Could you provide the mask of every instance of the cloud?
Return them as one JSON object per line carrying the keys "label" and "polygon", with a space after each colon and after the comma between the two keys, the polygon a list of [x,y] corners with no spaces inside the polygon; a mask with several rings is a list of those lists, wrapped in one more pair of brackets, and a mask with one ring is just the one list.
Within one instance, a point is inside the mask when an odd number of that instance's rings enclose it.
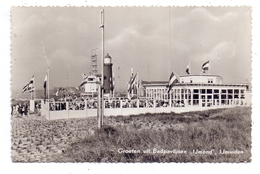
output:
{"label": "cloud", "polygon": [[121,45],[120,44],[125,42],[129,40],[129,38],[135,39],[136,38],[140,36],[138,32],[132,27],[129,27],[127,28],[118,34],[114,37],[108,40],[107,43],[109,45],[113,45],[113,46],[117,45]]}
{"label": "cloud", "polygon": [[42,46],[43,56],[45,60],[48,67],[49,67],[51,63],[51,59],[49,58],[48,57],[46,51],[45,45],[43,41],[41,41]]}
{"label": "cloud", "polygon": [[[230,64],[235,61],[238,67],[234,67],[232,72],[236,72],[244,65],[250,65],[247,60],[250,55],[250,30],[250,12],[247,8],[223,7],[203,7],[199,8],[195,7],[147,8],[126,8],[106,8],[105,51],[111,55],[114,66],[114,71],[120,65],[121,71],[119,72],[115,71],[115,75],[120,72],[120,81],[118,85],[122,87],[129,78],[131,68],[133,67],[135,71],[139,71],[140,79],[160,80],[168,79],[169,74],[167,69],[172,69],[181,75],[190,60],[194,72],[200,72],[201,65],[206,60],[211,59],[213,64],[212,71],[218,74],[224,72],[223,76],[229,76],[230,67],[222,65],[226,63]],[[12,39],[12,59],[19,68],[19,72],[36,69],[43,69],[41,73],[45,73],[47,65],[56,68],[57,77],[63,77],[70,68],[70,83],[80,81],[82,72],[87,73],[91,70],[90,54],[92,49],[98,48],[98,69],[100,69],[101,31],[99,28],[99,8],[19,8],[13,13],[12,22],[16,25],[12,25],[13,36]],[[64,85],[63,81],[59,79],[56,84]],[[15,72],[14,76],[18,76],[18,70],[11,73]],[[66,64],[70,60],[70,67]],[[34,65],[39,63],[38,68]]]}
{"label": "cloud", "polygon": [[198,19],[202,20],[204,19],[209,20],[213,22],[220,22],[226,20],[232,20],[238,16],[236,13],[232,12],[229,11],[229,12],[224,13],[220,15],[214,15],[209,9],[203,8],[196,8],[192,10],[189,16],[189,18],[191,17],[195,19],[196,18],[200,18]]}
{"label": "cloud", "polygon": [[234,43],[225,41],[218,44],[214,47],[212,49],[209,53],[207,53],[202,56],[203,60],[207,60],[209,59],[213,61],[217,61],[225,59],[223,60],[226,60],[224,61],[231,60],[236,56],[236,45]]}
{"label": "cloud", "polygon": [[[201,45],[205,49],[210,49],[218,43],[224,41],[228,41],[235,38],[233,31],[234,27],[233,26],[238,24],[237,14],[231,11],[224,12],[218,15],[213,13],[214,9],[208,8],[210,9],[202,8],[196,8],[191,10],[189,14],[178,20],[176,22],[174,18],[171,20],[173,30],[171,31],[172,35],[172,39],[176,40],[179,42],[183,42],[183,44],[190,45],[194,48],[196,48],[196,45]],[[196,52],[198,50],[192,50]]]}

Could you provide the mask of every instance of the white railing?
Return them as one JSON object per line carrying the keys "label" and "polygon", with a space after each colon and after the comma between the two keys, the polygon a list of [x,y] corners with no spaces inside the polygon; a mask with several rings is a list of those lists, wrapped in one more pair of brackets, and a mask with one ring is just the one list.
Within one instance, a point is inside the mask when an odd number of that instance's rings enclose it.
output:
{"label": "white railing", "polygon": [[[188,101],[187,102],[176,100],[163,100],[141,99],[130,100],[126,99],[107,99],[103,101],[105,106],[104,113],[105,116],[128,115],[134,115],[148,113],[159,113],[166,112],[164,113],[174,112],[178,113],[179,112],[195,111],[202,110],[218,108],[223,108],[239,106],[244,106],[245,102],[241,100],[240,101],[234,100],[229,100],[225,101],[225,104],[221,103],[221,100],[217,100],[207,101],[203,102],[198,100],[192,102]],[[47,102],[45,104],[42,100],[41,109],[41,114],[46,116],[46,119],[66,119],[70,118],[91,117],[97,116],[97,110],[98,104],[97,100],[93,99],[88,100],[64,102],[45,101]]]}

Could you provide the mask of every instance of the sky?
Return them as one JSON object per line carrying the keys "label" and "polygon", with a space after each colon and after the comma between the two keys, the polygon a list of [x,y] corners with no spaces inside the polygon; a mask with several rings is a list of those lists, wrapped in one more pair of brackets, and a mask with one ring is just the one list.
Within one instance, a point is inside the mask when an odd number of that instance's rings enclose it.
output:
{"label": "sky", "polygon": [[[179,75],[185,75],[185,70],[190,61],[192,74],[200,74],[202,63],[210,60],[210,74],[222,75],[224,83],[247,83],[251,81],[251,9],[247,7],[106,7],[105,12],[105,54],[109,53],[112,58],[114,72],[116,80],[116,89],[124,89],[131,74],[131,68],[138,73],[139,80],[167,81],[172,70]],[[77,86],[81,83],[83,73],[88,74],[91,70],[91,52],[94,48],[98,57],[98,69],[100,73],[101,57],[101,41],[100,12],[103,8],[95,7],[13,7],[11,11],[11,68],[12,90],[21,90],[30,80],[34,74],[36,89],[43,89],[43,83],[48,67],[50,68],[50,88],[56,87]]]}

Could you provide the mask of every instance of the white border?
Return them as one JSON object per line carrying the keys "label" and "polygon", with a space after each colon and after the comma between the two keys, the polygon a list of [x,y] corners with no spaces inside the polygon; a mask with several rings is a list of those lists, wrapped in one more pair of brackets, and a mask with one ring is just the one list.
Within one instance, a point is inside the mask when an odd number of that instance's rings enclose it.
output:
{"label": "white border", "polygon": [[[61,173],[65,174],[84,173],[99,173],[111,171],[118,173],[131,173],[135,172],[146,173],[165,173],[180,172],[184,173],[188,172],[195,173],[217,173],[222,172],[243,173],[259,173],[257,164],[259,161],[260,154],[258,149],[260,148],[259,141],[259,120],[258,116],[260,108],[260,103],[258,99],[260,96],[260,80],[258,80],[258,75],[260,67],[259,50],[259,33],[260,29],[259,24],[259,10],[260,10],[258,1],[248,0],[241,0],[237,1],[229,0],[220,0],[216,1],[206,0],[175,0],[174,2],[171,0],[127,0],[114,1],[100,0],[65,0],[61,1],[55,0],[10,0],[5,2],[1,1],[0,4],[1,19],[0,40],[0,52],[1,56],[0,61],[0,91],[1,97],[0,104],[1,108],[0,135],[0,167],[1,173],[24,173],[28,174],[53,173],[57,174]],[[251,6],[253,10],[252,15],[252,43],[252,70],[253,77],[252,82],[253,98],[252,96],[253,108],[253,112],[252,116],[253,122],[252,141],[253,139],[252,158],[252,162],[248,164],[228,164],[224,163],[220,164],[206,164],[180,163],[158,164],[154,163],[150,164],[95,164],[85,163],[75,164],[67,163],[59,164],[55,163],[47,164],[39,164],[35,163],[31,164],[22,164],[12,163],[10,155],[11,153],[10,133],[11,129],[10,120],[10,81],[10,30],[10,10],[11,6],[120,6],[166,6],[170,5],[175,6]]]}

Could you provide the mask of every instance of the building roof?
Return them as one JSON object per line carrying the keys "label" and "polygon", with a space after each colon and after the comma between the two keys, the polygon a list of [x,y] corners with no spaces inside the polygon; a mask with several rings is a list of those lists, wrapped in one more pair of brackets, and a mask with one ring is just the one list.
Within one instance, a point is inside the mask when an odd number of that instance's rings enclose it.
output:
{"label": "building roof", "polygon": [[250,85],[248,84],[221,84],[207,83],[176,83],[175,86],[225,86],[240,87],[246,87]]}
{"label": "building roof", "polygon": [[[222,84],[206,83],[177,83],[173,86],[225,86],[242,87],[247,87],[251,85],[247,84]],[[168,84],[168,81],[142,81],[142,84],[144,87],[149,86],[165,86],[165,88]]]}
{"label": "building roof", "polygon": [[103,58],[110,58],[111,60],[111,57],[108,52],[107,55]]}
{"label": "building roof", "polygon": [[154,86],[157,86],[168,85],[168,81],[143,81],[141,82],[143,86],[148,86],[146,85],[150,86],[148,85],[152,86],[150,85]]}
{"label": "building roof", "polygon": [[189,74],[185,75],[181,75],[178,77],[188,77],[201,76],[199,77],[203,76],[207,76],[216,77],[221,77],[223,76],[212,74]]}

